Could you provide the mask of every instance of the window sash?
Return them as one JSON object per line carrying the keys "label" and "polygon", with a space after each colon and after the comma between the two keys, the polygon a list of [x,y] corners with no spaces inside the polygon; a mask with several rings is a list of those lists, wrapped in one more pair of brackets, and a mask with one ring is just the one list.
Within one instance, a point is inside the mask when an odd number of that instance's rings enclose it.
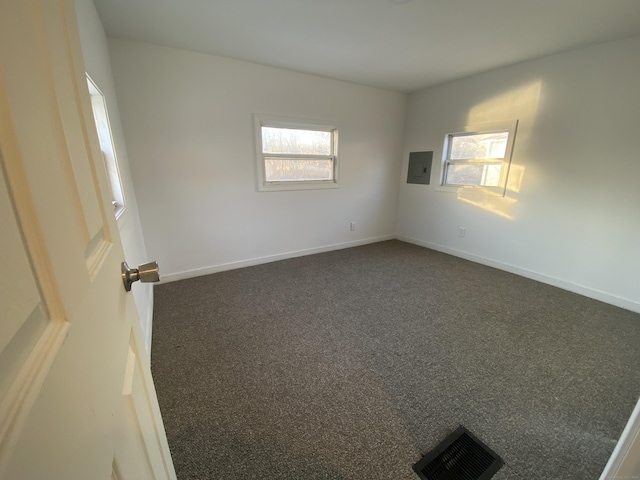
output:
{"label": "window sash", "polygon": [[[459,131],[455,132],[450,131],[443,135],[442,168],[441,186],[451,188],[458,192],[460,188],[476,189],[480,192],[493,192],[504,195],[506,191],[506,186],[509,173],[518,121],[514,120],[466,127]],[[452,159],[451,155],[454,139],[467,136],[501,134],[507,134],[507,141],[504,156],[499,158],[493,157],[461,159]],[[486,167],[497,166],[501,167],[497,184],[484,185],[476,183],[451,183],[448,179],[452,167],[466,165],[478,167],[484,166]]]}
{"label": "window sash", "polygon": [[[479,161],[454,160],[445,162],[444,179],[443,185],[457,187],[472,187],[495,188],[499,188],[503,183],[507,173],[506,162],[501,160]],[[471,165],[484,167],[497,166],[501,166],[497,183],[497,185],[493,185],[480,183],[460,183],[449,181],[450,169],[451,166],[456,166],[459,165]],[[486,178],[488,173],[485,169],[482,174],[482,178]]]}
{"label": "window sash", "polygon": [[[286,156],[282,155],[265,155],[263,159],[264,169],[264,175],[263,182],[267,185],[288,185],[299,184],[334,183],[336,178],[336,173],[335,168],[336,164],[335,160],[335,156],[316,156],[308,155],[303,157],[301,156],[290,155]],[[324,162],[331,162],[330,167],[330,178],[288,178],[272,180],[267,179],[269,169],[267,163],[267,159],[301,162],[318,160]]]}
{"label": "window sash", "polygon": [[267,128],[286,130],[313,132],[329,133],[329,150],[330,154],[324,156],[328,157],[331,156],[335,156],[335,128],[331,127],[321,127],[293,126],[289,125],[287,126],[277,125],[270,123],[261,123],[260,127],[261,139],[261,147],[263,155],[276,155],[281,156],[288,155],[301,156],[299,157],[310,155],[319,157],[324,155],[319,153],[315,154],[291,153],[288,154],[283,152],[265,152],[264,134],[262,129]]}
{"label": "window sash", "polygon": [[[509,130],[501,129],[496,130],[490,130],[474,131],[459,133],[452,133],[447,136],[447,154],[446,158],[449,160],[458,160],[465,161],[487,159],[495,159],[504,160],[508,154],[507,150],[510,144],[512,134]],[[454,148],[455,140],[467,137],[482,136],[486,137],[497,134],[505,134],[507,135],[504,154],[499,157],[480,157],[460,158],[452,159],[452,152]]]}
{"label": "window sash", "polygon": [[265,158],[286,158],[306,160],[307,159],[312,160],[316,159],[321,160],[334,160],[336,155],[323,155],[301,154],[286,154],[266,153],[261,154]]}
{"label": "window sash", "polygon": [[[336,161],[335,155],[309,155],[287,154],[271,154],[263,153],[262,157],[263,169],[263,181],[265,185],[293,184],[297,183],[301,184],[322,183],[335,183],[336,175],[335,169]],[[297,179],[275,180],[267,180],[267,170],[266,161],[271,158],[272,159],[285,159],[305,161],[306,160],[314,160],[331,161],[332,163],[330,179]]]}
{"label": "window sash", "polygon": [[[259,191],[276,191],[338,188],[339,167],[338,148],[338,127],[332,122],[317,121],[306,119],[258,114],[254,114],[257,169],[257,186]],[[266,148],[263,133],[265,128],[269,128],[329,133],[329,139],[325,135],[315,149],[313,140],[309,141],[310,151],[305,148],[303,143],[292,143],[290,149],[287,143],[269,143]],[[307,153],[277,153],[264,151],[273,149],[282,150],[307,150]],[[283,139],[289,138],[287,134],[283,134]]]}
{"label": "window sash", "polygon": [[497,158],[475,158],[477,159],[460,160],[456,160],[446,159],[446,164],[503,164],[507,161],[505,159]]}

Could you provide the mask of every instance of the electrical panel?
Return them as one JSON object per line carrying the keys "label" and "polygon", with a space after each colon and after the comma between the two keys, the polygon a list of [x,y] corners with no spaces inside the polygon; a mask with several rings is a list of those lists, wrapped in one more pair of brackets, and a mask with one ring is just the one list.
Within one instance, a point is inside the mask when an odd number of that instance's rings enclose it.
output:
{"label": "electrical panel", "polygon": [[428,185],[430,181],[433,151],[426,151],[424,152],[410,152],[409,163],[408,168],[407,183],[422,184]]}

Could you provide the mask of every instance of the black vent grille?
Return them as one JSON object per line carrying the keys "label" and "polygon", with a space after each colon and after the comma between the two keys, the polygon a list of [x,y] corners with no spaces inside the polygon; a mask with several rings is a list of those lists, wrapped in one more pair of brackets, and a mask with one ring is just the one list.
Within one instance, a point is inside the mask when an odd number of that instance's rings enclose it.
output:
{"label": "black vent grille", "polygon": [[465,428],[461,426],[436,447],[425,455],[413,468],[420,478],[424,480],[489,480],[501,468],[504,463],[502,459]]}

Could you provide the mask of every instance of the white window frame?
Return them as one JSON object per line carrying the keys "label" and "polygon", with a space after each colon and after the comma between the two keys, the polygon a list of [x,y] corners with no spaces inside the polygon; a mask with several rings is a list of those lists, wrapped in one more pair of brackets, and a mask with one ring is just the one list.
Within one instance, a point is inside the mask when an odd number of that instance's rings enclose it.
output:
{"label": "white window frame", "polygon": [[[441,156],[442,160],[441,165],[442,166],[441,175],[440,190],[444,191],[457,192],[464,191],[469,193],[505,196],[506,189],[518,124],[518,120],[509,121],[497,122],[475,125],[469,125],[455,131],[450,131],[444,134]],[[508,138],[504,158],[479,158],[460,160],[451,160],[449,157],[452,139],[458,136],[498,133],[501,132],[508,132]],[[457,164],[481,164],[485,165],[498,164],[502,165],[498,186],[469,185],[451,184],[446,183],[447,170],[449,166]]]}
{"label": "white window frame", "polygon": [[[332,122],[259,114],[254,114],[257,175],[258,191],[279,191],[339,188],[338,133],[338,127]],[[303,155],[269,154],[263,152],[262,139],[262,127],[290,128],[294,129],[332,132],[332,142],[331,155]],[[333,167],[333,180],[326,180],[287,181],[273,182],[267,182],[265,172],[265,159],[270,157],[287,158],[331,159]]]}
{"label": "white window frame", "polygon": [[90,95],[92,110],[93,115],[99,142],[103,157],[108,180],[115,217],[119,221],[126,208],[126,203],[123,186],[114,143],[106,102],[106,98],[91,77],[86,72],[87,83]]}

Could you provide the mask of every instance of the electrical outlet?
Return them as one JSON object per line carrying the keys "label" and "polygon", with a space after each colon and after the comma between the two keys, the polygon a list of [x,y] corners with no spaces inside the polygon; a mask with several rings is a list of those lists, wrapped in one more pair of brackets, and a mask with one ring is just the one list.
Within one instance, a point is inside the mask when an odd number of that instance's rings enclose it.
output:
{"label": "electrical outlet", "polygon": [[466,234],[466,227],[459,227],[459,231],[458,236],[462,238],[464,238]]}
{"label": "electrical outlet", "polygon": [[356,229],[356,223],[354,222],[350,222],[350,231],[355,231]]}

